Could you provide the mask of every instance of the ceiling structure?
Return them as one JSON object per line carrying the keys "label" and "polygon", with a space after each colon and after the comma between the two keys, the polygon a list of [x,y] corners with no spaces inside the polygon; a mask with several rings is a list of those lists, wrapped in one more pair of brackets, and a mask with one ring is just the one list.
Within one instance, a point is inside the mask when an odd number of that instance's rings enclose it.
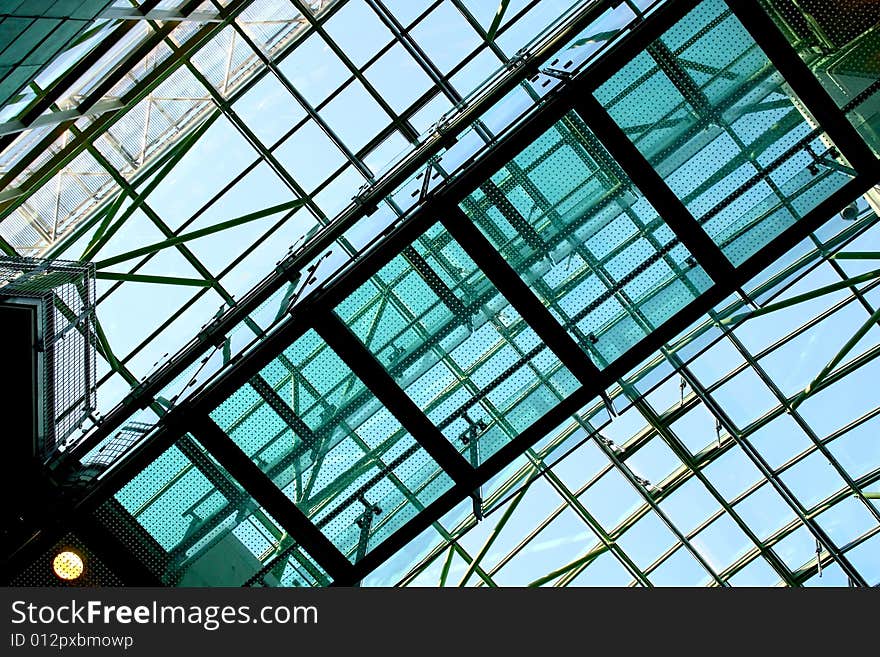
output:
{"label": "ceiling structure", "polygon": [[[91,327],[99,351],[97,410],[48,464],[78,485],[67,492],[78,533],[103,538],[102,564],[121,580],[182,585],[877,585],[880,580],[880,453],[872,431],[880,406],[871,391],[878,346],[874,186],[878,183],[880,39],[872,3],[846,2],[832,12],[820,2],[780,0],[671,0],[655,2],[434,2],[115,2],[62,63],[44,69],[26,98],[4,109],[0,233],[6,254],[93,261],[97,274],[97,310]],[[24,582],[33,577],[33,555],[71,538],[69,528],[49,521],[17,551]],[[131,554],[123,565],[107,563],[111,544]]]}

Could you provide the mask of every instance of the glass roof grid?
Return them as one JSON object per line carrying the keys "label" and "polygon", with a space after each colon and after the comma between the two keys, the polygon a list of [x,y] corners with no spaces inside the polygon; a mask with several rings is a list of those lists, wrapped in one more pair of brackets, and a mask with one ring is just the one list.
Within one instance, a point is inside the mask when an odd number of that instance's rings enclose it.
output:
{"label": "glass roof grid", "polygon": [[[859,498],[874,516],[876,520],[880,522],[880,512],[865,499],[860,489],[849,474],[834,457],[830,450],[820,441],[816,433],[812,428],[795,409],[787,409],[798,425],[810,439],[819,451],[843,480],[850,491]],[[752,366],[765,384],[772,390],[774,394],[784,405],[788,407],[788,401],[774,382],[758,364],[753,361]],[[736,341],[735,335],[731,338]]]}
{"label": "glass roof grid", "polygon": [[[863,475],[850,475],[848,468],[836,460],[832,441],[846,435],[841,429],[877,412],[860,402],[845,410],[842,417],[843,425],[828,426],[831,431],[815,429],[821,426],[809,402],[821,399],[821,392],[836,384],[856,382],[861,377],[870,376],[872,360],[878,350],[872,348],[863,356],[843,360],[844,365],[837,368],[813,390],[802,406],[791,411],[791,416],[810,441],[811,446],[778,466],[771,466],[760,448],[751,443],[755,433],[779,417],[785,405],[795,406],[760,362],[737,337],[739,326],[733,329],[723,324],[716,331],[719,338],[730,339],[745,361],[719,379],[706,385],[674,356],[669,359],[685,376],[693,394],[682,400],[681,408],[670,412],[661,423],[646,405],[638,410],[653,429],[621,444],[622,453],[602,440],[594,441],[609,460],[609,465],[586,485],[579,495],[595,489],[612,474],[624,474],[617,481],[625,481],[637,490],[635,505],[631,513],[613,528],[615,543],[621,539],[632,540],[634,527],[644,527],[650,518],[656,518],[651,512],[652,502],[662,502],[674,489],[671,484],[700,478],[703,469],[716,467],[704,482],[721,505],[690,532],[680,532],[677,522],[667,521],[673,534],[680,533],[672,545],[649,564],[644,564],[644,555],[636,559],[623,550],[614,554],[625,565],[640,563],[646,567],[633,573],[639,583],[648,584],[652,574],[664,564],[673,569],[687,551],[699,562],[710,557],[704,551],[706,547],[722,543],[724,550],[715,570],[719,572],[715,584],[724,584],[728,578],[761,561],[752,561],[762,554],[785,580],[791,583],[802,583],[821,573],[821,567],[829,568],[829,576],[839,568],[855,584],[864,584],[869,581],[848,559],[850,553],[860,556],[859,547],[869,544],[877,529],[877,509],[865,499],[852,500],[851,496],[877,480],[878,468]],[[684,416],[684,412],[695,407],[698,402],[704,409],[707,405],[717,419],[717,447],[710,444],[693,458],[674,433],[668,430],[668,424]],[[776,407],[760,418],[740,421],[730,413],[726,402],[719,403],[724,391],[739,384],[745,372],[768,389]],[[652,438],[653,432],[659,432],[684,468],[679,467],[665,480],[653,484],[647,483],[637,465],[639,453],[647,454],[652,445],[661,445],[659,436]],[[739,454],[741,463],[751,462],[758,476],[746,489],[724,497],[715,487],[717,464],[722,464],[722,455]],[[456,306],[455,300],[462,301],[462,288],[455,282],[450,262],[429,250],[414,252],[424,261],[431,260],[420,274],[427,283],[446,285],[446,301],[435,304],[437,308]],[[759,539],[751,534],[752,525],[757,530],[761,522],[745,511],[772,488],[777,492],[774,499],[783,498],[782,509],[788,504],[787,518],[793,513],[797,519],[777,528],[782,520],[771,520]],[[799,470],[813,473],[813,465],[821,460],[828,461],[827,470],[837,478],[822,475],[823,489],[817,499],[806,499],[798,489],[795,473]],[[509,553],[501,566],[485,574],[487,583],[498,577],[501,582],[521,571],[522,561],[515,556],[527,548],[530,541],[523,541],[514,553]],[[858,536],[841,538],[834,519],[852,516],[845,503],[854,502],[863,511],[861,524],[853,523],[853,530]],[[522,213],[515,204],[521,201],[506,180],[493,181],[493,185],[505,195],[515,211]],[[849,307],[858,305],[871,314],[871,285],[858,292]],[[614,259],[619,252],[608,254],[607,260],[590,262],[607,277],[614,272]],[[561,579],[575,580],[597,556],[572,566]],[[477,376],[478,370],[457,364],[452,370],[458,378]],[[394,294],[392,301],[395,308],[403,310],[414,301]],[[546,385],[552,369],[543,371],[538,364],[529,366]],[[503,421],[507,407],[495,408],[495,404],[489,409],[494,421]],[[819,565],[811,559],[810,538],[819,545]],[[746,545],[754,543],[754,547],[742,548],[742,539],[727,541],[738,532],[745,533]],[[510,167],[510,176],[528,176],[527,169]],[[498,352],[498,347],[494,346],[481,357],[490,362]],[[520,221],[508,207],[503,219]],[[843,280],[845,272],[837,266],[834,280]],[[775,345],[786,344],[794,338],[790,335],[776,341]],[[555,517],[541,521],[541,528],[548,528]],[[638,396],[626,390],[630,401],[638,402]],[[744,509],[742,514],[735,514],[727,506]],[[167,224],[156,222],[158,226],[170,234]],[[732,472],[742,474],[742,468],[729,466]],[[347,530],[350,544],[354,536],[350,526]],[[793,330],[799,336],[804,330],[802,325]],[[813,317],[802,317],[802,322],[813,322]],[[563,392],[556,395],[557,400],[568,395]],[[455,391],[450,391],[448,399],[454,400]],[[541,533],[535,530],[531,535],[535,539]],[[260,412],[266,412],[267,406],[262,403]],[[659,491],[650,491],[649,486],[656,488],[660,484]],[[673,381],[676,374],[671,372],[668,379]],[[832,559],[841,565],[832,568]],[[524,353],[520,345],[516,344],[520,355]],[[734,300],[741,306],[746,299]],[[790,569],[795,570],[794,575],[786,576]],[[695,358],[706,358],[707,351]],[[268,370],[263,377],[271,381]],[[416,315],[409,309],[410,320]],[[359,453],[364,454],[364,447],[358,447]],[[771,532],[768,538],[762,538],[767,531]],[[713,537],[707,542],[700,543],[707,537]],[[511,568],[503,570],[509,562]]]}
{"label": "glass roof grid", "polygon": [[[748,34],[720,1],[703,3],[600,88],[596,94],[646,158],[651,159],[657,169],[734,264],[738,264],[852,177],[837,148],[803,111],[801,103],[782,92],[783,80]],[[719,172],[694,189],[697,168],[714,168]],[[713,74],[691,73],[688,68]],[[684,156],[690,160],[682,166]]]}
{"label": "glass roof grid", "polygon": [[[543,475],[560,496],[561,495],[567,504],[590,528],[604,548],[613,554],[616,562],[620,563],[625,570],[637,581],[643,585],[649,585],[647,579],[642,571],[630,558],[614,539],[613,535],[606,531],[597,519],[580,500],[581,491],[571,491],[555,474],[552,470],[544,470]],[[586,564],[575,564],[569,571],[568,577],[574,578]]]}
{"label": "glass roof grid", "polygon": [[[604,441],[600,435],[597,443],[608,459],[610,464],[623,473],[644,500],[645,505],[635,514],[640,517],[642,513],[652,510],[652,517],[664,527],[665,531],[676,537],[676,545],[682,545],[685,552],[689,552],[712,579],[721,584],[720,580],[715,572],[695,549],[676,525],[669,517],[659,503],[665,493],[661,486],[663,482],[653,483],[635,471],[627,460],[629,456],[623,457],[619,449]],[[656,559],[644,573],[649,574],[673,554],[674,549],[657,555]],[[593,483],[588,481],[583,490],[587,490]],[[584,493],[578,491],[578,499]]]}
{"label": "glass roof grid", "polygon": [[290,565],[294,572],[274,571],[273,580],[298,580],[301,585],[325,585],[329,583],[328,575],[299,547],[295,546],[275,520],[254,502],[248,493],[192,438],[185,437],[163,453],[116,494],[115,498],[153,538],[171,554],[160,575],[167,584],[184,586],[227,585],[239,586],[260,570],[262,563],[282,549],[291,557]]}
{"label": "glass roof grid", "polygon": [[[647,482],[654,498],[661,502],[661,507],[665,508],[662,502],[684,482],[693,476],[701,481],[723,507],[718,509],[716,516],[725,510],[736,522],[740,528],[749,536],[751,532],[747,524],[741,520],[702,472],[702,466],[698,466],[688,455],[681,445],[677,443],[676,437],[665,429],[656,416],[652,414],[650,410],[641,405],[640,410],[648,421],[655,425],[655,429],[666,439],[667,444],[671,446],[687,466],[680,475],[671,480],[659,481],[655,484]],[[689,539],[698,529],[687,532],[688,538],[685,542],[690,547]],[[752,535],[751,540],[756,544],[758,549],[762,550],[760,542]],[[627,456],[620,457],[630,459],[627,448]],[[678,522],[673,522],[673,526],[677,526]],[[784,578],[785,573],[781,573]],[[667,554],[667,558],[671,555]]]}
{"label": "glass roof grid", "polygon": [[[214,96],[217,103],[223,108],[225,104],[220,94],[209,85],[208,81],[197,67],[192,65],[189,61],[185,61],[186,67],[209,89],[209,93]],[[192,59],[197,60],[200,53],[207,53],[207,46],[195,54]],[[233,26],[238,30],[240,35],[241,30],[240,26],[234,23]],[[129,355],[122,355],[121,360],[125,361]],[[228,117],[232,113],[228,111],[226,113]],[[211,44],[216,43],[216,40],[209,43]],[[240,124],[236,122],[238,128]],[[227,39],[221,35],[222,38]],[[185,55],[184,59],[187,59]]]}
{"label": "glass roof grid", "polygon": [[[751,563],[750,559],[749,561],[745,561],[741,566],[737,567],[737,573],[740,568],[741,568],[750,563]],[[754,488],[753,486],[753,489],[759,486],[761,486],[761,482],[758,482]],[[785,530],[783,527],[783,531],[791,531],[791,529]],[[765,552],[765,554],[772,555],[772,553]],[[793,583],[793,580],[789,579],[790,582]]]}
{"label": "glass roof grid", "polygon": [[[719,407],[712,398],[711,394],[704,392],[701,396],[706,404],[710,407],[718,422],[729,433],[734,436],[744,455],[757,469],[763,477],[770,481],[774,487],[787,502],[818,542],[839,560],[842,566],[855,581],[859,581],[860,577],[855,569],[847,565],[846,559],[812,518],[806,516],[807,510],[784,480],[770,469],[762,455],[753,447],[747,436],[743,435],[733,427],[726,412]],[[701,390],[698,382],[692,380],[691,385],[696,390]]]}

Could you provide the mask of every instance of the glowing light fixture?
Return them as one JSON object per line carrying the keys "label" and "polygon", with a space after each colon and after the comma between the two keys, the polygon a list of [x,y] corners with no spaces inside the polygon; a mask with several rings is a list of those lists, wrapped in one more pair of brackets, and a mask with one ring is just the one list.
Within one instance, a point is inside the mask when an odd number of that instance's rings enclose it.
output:
{"label": "glowing light fixture", "polygon": [[84,570],[84,563],[82,557],[78,554],[70,550],[65,550],[58,553],[53,560],[53,569],[56,576],[65,581],[70,581],[78,579],[82,574]]}

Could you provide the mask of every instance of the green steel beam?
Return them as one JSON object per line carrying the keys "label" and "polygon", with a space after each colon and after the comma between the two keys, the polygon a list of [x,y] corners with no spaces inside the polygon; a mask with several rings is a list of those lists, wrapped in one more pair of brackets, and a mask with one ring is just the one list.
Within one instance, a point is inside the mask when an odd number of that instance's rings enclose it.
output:
{"label": "green steel beam", "polygon": [[119,229],[124,223],[140,206],[144,204],[148,195],[171,173],[182,158],[221,114],[218,110],[212,114],[196,129],[171,148],[155,176],[148,182],[146,186],[135,195],[133,202],[113,224],[99,229],[101,234],[97,238],[93,236],[92,240],[82,254],[80,260],[91,260]]}
{"label": "green steel beam", "polygon": [[608,551],[607,547],[603,545],[589,552],[585,555],[533,581],[526,586],[531,587],[540,587],[566,574],[574,569],[587,566],[602,554]]}
{"label": "green steel beam", "polygon": [[495,15],[487,33],[487,41],[493,41],[510,3],[510,0],[501,0]]}
{"label": "green steel beam", "polygon": [[213,282],[203,279],[199,279],[153,275],[147,275],[128,273],[122,273],[104,272],[100,271],[96,273],[96,279],[131,282],[150,283],[200,287],[211,287]]}
{"label": "green steel beam", "polygon": [[450,545],[441,571],[439,582],[439,587],[445,587],[451,565],[454,555],[454,550],[451,543]]}
{"label": "green steel beam", "polygon": [[101,269],[138,257],[154,253],[163,249],[190,241],[281,212],[289,211],[300,207],[306,202],[301,199],[298,199],[257,211],[201,229],[196,230],[190,233],[175,236],[162,241],[158,242],[96,262],[94,267]]}
{"label": "green steel beam", "polygon": [[842,362],[845,357],[880,319],[880,309],[877,309],[871,315],[856,332],[841,348],[838,352],[825,366],[820,372],[806,387],[803,392],[798,395],[792,400],[791,405],[793,409],[798,407],[810,394],[815,388],[819,386],[833,369]]}
{"label": "green steel beam", "polygon": [[757,309],[727,317],[720,320],[721,325],[735,324],[745,320],[765,315],[780,310],[844,289],[872,280],[880,277],[880,268],[831,284],[816,289],[779,302],[769,304]]}
{"label": "green steel beam", "polygon": [[832,259],[837,260],[861,260],[865,259],[870,260],[880,259],[880,252],[870,251],[848,251],[846,252],[839,252],[831,256]]}
{"label": "green steel beam", "polygon": [[458,585],[460,587],[465,586],[475,569],[491,547],[519,504],[522,500],[529,487],[525,485],[509,504],[502,515],[497,522],[489,536],[468,567]]}

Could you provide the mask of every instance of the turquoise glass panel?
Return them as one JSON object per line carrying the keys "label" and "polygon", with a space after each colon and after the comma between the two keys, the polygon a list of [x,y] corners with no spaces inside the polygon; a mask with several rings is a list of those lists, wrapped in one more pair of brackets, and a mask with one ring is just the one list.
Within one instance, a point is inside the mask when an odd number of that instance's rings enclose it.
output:
{"label": "turquoise glass panel", "polygon": [[[279,409],[268,405],[253,382],[241,387],[210,414],[212,418],[326,536],[353,562],[368,552],[453,485],[451,479],[384,408],[337,355],[311,329],[295,341],[259,373],[264,385],[270,387],[285,408]],[[362,533],[364,523],[369,529]]]}
{"label": "turquoise glass panel", "polygon": [[459,244],[439,224],[432,227],[336,308],[338,315],[449,440],[474,465],[479,465],[578,387],[577,381],[470,259]]}
{"label": "turquoise glass panel", "polygon": [[323,586],[329,583],[329,577],[301,548],[293,543],[274,519],[258,505],[196,441],[186,437],[178,445],[169,448],[117,492],[115,498],[166,554],[162,577],[165,584],[183,586],[241,586],[258,576],[262,586]]}
{"label": "turquoise glass panel", "polygon": [[674,191],[732,263],[739,265],[852,178],[853,171],[805,109],[761,50],[722,0],[706,0],[600,87],[594,94]]}
{"label": "turquoise glass panel", "polygon": [[612,362],[709,287],[710,279],[575,112],[570,112],[459,204],[600,369]]}

